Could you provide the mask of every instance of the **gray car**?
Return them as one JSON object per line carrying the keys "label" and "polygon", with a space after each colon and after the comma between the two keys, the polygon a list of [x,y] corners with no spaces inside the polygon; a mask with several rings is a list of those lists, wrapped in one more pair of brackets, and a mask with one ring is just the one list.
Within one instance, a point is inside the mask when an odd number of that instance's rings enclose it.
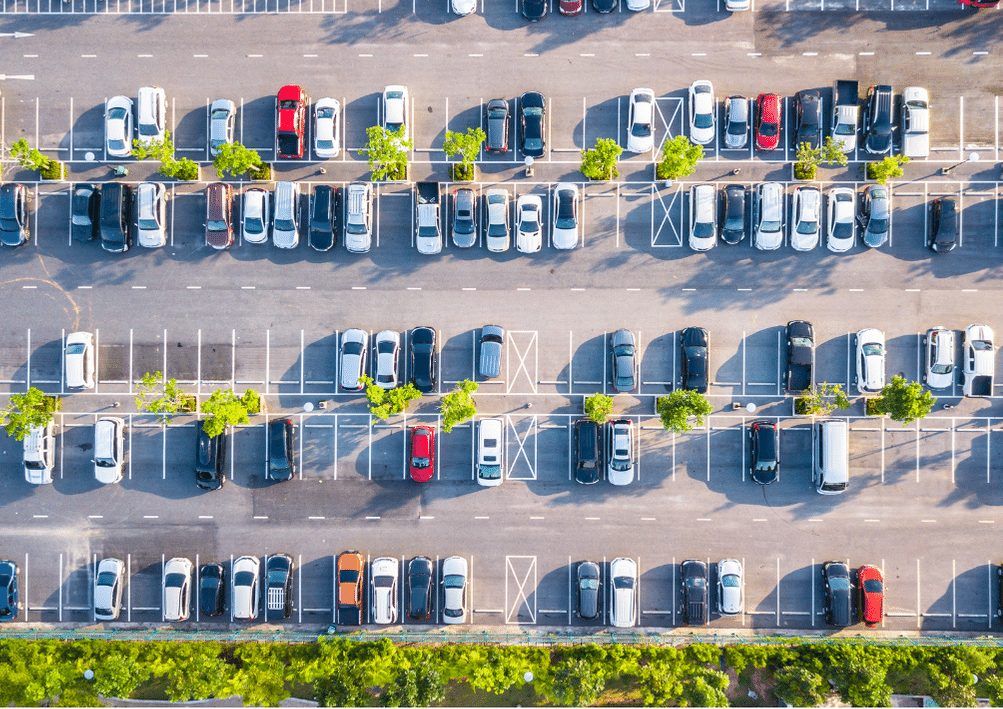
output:
{"label": "gray car", "polygon": [[218,99],[213,101],[210,107],[209,148],[210,155],[216,158],[222,146],[233,142],[233,137],[236,109],[234,102],[227,99]]}
{"label": "gray car", "polygon": [[636,347],[634,335],[630,330],[622,329],[614,332],[609,338],[611,382],[615,391],[619,393],[630,392],[636,388]]}
{"label": "gray car", "polygon": [[455,246],[465,248],[473,247],[477,241],[476,218],[476,212],[475,208],[476,202],[474,190],[467,188],[460,188],[454,193],[453,204],[452,239]]}
{"label": "gray car", "polygon": [[583,561],[577,567],[577,615],[581,618],[587,620],[595,620],[599,614],[600,567],[593,561]]}
{"label": "gray car", "polygon": [[882,246],[888,239],[890,228],[890,194],[888,188],[882,185],[870,185],[864,193],[862,206],[863,240],[866,246],[874,248]]}
{"label": "gray car", "polygon": [[741,149],[746,147],[748,140],[750,122],[749,101],[745,96],[729,96],[725,103],[725,147],[729,149]]}
{"label": "gray car", "polygon": [[485,378],[493,378],[500,375],[500,364],[505,342],[505,329],[495,325],[486,325],[481,329],[480,342],[480,349],[478,363],[478,374]]}

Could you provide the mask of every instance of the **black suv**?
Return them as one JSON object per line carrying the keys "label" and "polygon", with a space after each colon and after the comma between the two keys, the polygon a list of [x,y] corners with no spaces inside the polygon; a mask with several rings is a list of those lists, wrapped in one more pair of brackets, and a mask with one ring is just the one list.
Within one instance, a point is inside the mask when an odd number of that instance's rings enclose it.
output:
{"label": "black suv", "polygon": [[813,89],[800,91],[795,95],[795,113],[797,124],[795,142],[795,147],[807,142],[812,149],[821,147],[823,138],[822,115],[822,100],[819,92]]}
{"label": "black suv", "polygon": [[292,479],[297,474],[297,455],[298,451],[297,442],[297,430],[292,420],[288,418],[274,420],[269,423],[268,442],[268,456],[267,479],[275,481],[284,481]]}
{"label": "black suv", "polygon": [[100,217],[100,208],[101,194],[97,185],[91,184],[77,184],[73,190],[71,202],[71,236],[75,241],[92,240],[98,235],[98,225]]}
{"label": "black suv", "polygon": [[779,443],[779,431],[775,422],[764,420],[751,422],[749,430],[749,442],[750,448],[749,471],[750,478],[755,482],[762,485],[771,484],[778,479],[780,472]]}
{"label": "black suv", "polygon": [[340,198],[341,192],[336,188],[326,185],[319,185],[314,188],[311,202],[310,225],[308,236],[308,242],[311,248],[320,251],[329,251],[336,243],[336,235],[338,231],[338,217],[341,211]]}
{"label": "black suv", "polygon": [[28,195],[26,187],[19,183],[8,183],[0,186],[0,243],[6,246],[16,247],[25,243],[30,236],[30,230],[28,222]]}
{"label": "black suv", "polygon": [[225,472],[227,435],[225,431],[216,437],[209,437],[204,428],[204,423],[200,423],[197,427],[196,444],[195,474],[196,484],[199,488],[206,490],[214,490],[222,488],[225,479]]}
{"label": "black suv", "polygon": [[506,153],[509,149],[509,120],[510,116],[508,102],[504,99],[491,99],[485,107],[487,131],[485,150],[489,152]]}
{"label": "black suv", "polygon": [[935,198],[931,203],[929,209],[927,244],[932,251],[939,253],[946,253],[955,250],[960,229],[960,215],[956,198],[951,196]]}
{"label": "black suv", "polygon": [[864,121],[865,149],[868,153],[878,155],[889,153],[892,146],[892,87],[888,85],[878,85],[869,87],[866,100]]}
{"label": "black suv", "polygon": [[696,560],[686,560],[681,565],[684,622],[688,625],[704,625],[707,620],[708,598],[708,570],[705,562]]}
{"label": "black suv", "polygon": [[602,426],[589,419],[579,419],[574,423],[575,481],[582,484],[593,484],[599,482],[602,476],[600,453],[602,449],[601,444]]}
{"label": "black suv", "polygon": [[707,391],[708,385],[709,336],[706,329],[698,327],[689,327],[682,331],[680,337],[681,363],[681,384],[683,389],[691,389],[703,394]]}
{"label": "black suv", "polygon": [[837,627],[846,627],[854,622],[852,601],[853,597],[853,585],[849,569],[845,563],[837,561],[829,561],[822,564],[823,587],[825,594],[825,619],[829,625]]}
{"label": "black suv", "polygon": [[115,253],[126,252],[131,246],[130,218],[134,196],[134,189],[129,185],[113,182],[105,184],[103,188],[100,209],[100,227],[101,245],[104,250]]}
{"label": "black suv", "polygon": [[545,153],[546,144],[545,137],[546,113],[544,96],[538,92],[525,92],[519,100],[520,119],[522,138],[522,151],[524,155],[536,158],[542,157]]}
{"label": "black suv", "polygon": [[433,565],[430,558],[419,556],[411,559],[408,565],[407,581],[408,587],[408,616],[411,620],[426,621],[430,620],[432,613],[432,589]]}
{"label": "black suv", "polygon": [[201,565],[199,572],[199,587],[198,596],[201,615],[208,616],[217,616],[222,614],[225,609],[225,595],[226,589],[225,570],[223,564],[213,563]]}

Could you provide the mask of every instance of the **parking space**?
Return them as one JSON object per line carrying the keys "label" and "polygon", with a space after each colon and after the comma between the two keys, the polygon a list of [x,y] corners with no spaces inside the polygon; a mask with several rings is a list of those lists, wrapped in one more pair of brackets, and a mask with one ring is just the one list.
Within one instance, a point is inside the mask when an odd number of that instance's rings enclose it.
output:
{"label": "parking space", "polygon": [[311,479],[334,480],[335,476],[337,453],[336,448],[336,417],[309,415],[305,416],[301,415],[299,424],[301,449],[300,462],[301,477]]}
{"label": "parking space", "polygon": [[[437,417],[421,417],[420,423],[436,427],[437,434],[436,438],[438,462],[436,472],[437,480],[456,482],[470,481],[474,480],[475,428],[473,422],[456,425],[449,434],[442,434],[441,423]],[[416,418],[415,423],[420,422]]]}
{"label": "parking space", "polygon": [[162,605],[163,570],[165,562],[164,554],[156,557],[151,554],[131,554],[127,555],[127,571],[129,582],[126,588],[127,598],[127,620],[131,622],[157,622],[163,620]]}
{"label": "parking space", "polygon": [[570,362],[567,366],[565,380],[570,377],[572,393],[588,395],[597,392],[606,392],[608,387],[608,344],[608,333],[576,333],[569,333],[569,342],[568,347],[571,353]]}
{"label": "parking space", "polygon": [[646,333],[638,330],[639,372],[639,393],[644,394],[661,395],[674,386],[675,379],[676,351],[676,333],[672,331],[662,333],[658,332]]}
{"label": "parking space", "polygon": [[406,475],[407,467],[407,439],[405,425],[399,422],[378,422],[374,421],[368,447],[369,479],[380,481],[399,481]]}
{"label": "parking space", "polygon": [[779,395],[784,384],[782,369],[785,355],[784,354],[783,328],[773,326],[754,331],[743,331],[742,341],[743,345],[742,350],[743,376],[741,380],[744,384],[743,394],[756,396]]}
{"label": "parking space", "polygon": [[336,425],[336,452],[335,478],[347,480],[371,479],[371,454],[370,441],[372,434],[369,415],[343,415],[337,416]]}
{"label": "parking space", "polygon": [[676,612],[678,608],[679,580],[678,567],[674,558],[658,555],[653,549],[635,560],[638,564],[639,577],[638,590],[638,606],[640,611],[638,622],[639,626],[670,626],[676,624]]}

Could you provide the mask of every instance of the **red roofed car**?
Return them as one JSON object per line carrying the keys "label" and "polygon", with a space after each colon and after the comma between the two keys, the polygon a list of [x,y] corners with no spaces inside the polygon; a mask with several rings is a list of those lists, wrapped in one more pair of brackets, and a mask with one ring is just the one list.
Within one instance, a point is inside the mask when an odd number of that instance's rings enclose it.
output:
{"label": "red roofed car", "polygon": [[976,8],[996,8],[999,4],[999,0],[959,0],[960,4]]}
{"label": "red roofed car", "polygon": [[413,481],[421,483],[430,481],[434,475],[435,469],[435,428],[424,425],[416,425],[409,428],[410,447],[409,474]]}
{"label": "red roofed car", "polygon": [[760,150],[776,150],[780,145],[782,112],[780,98],[777,94],[759,94],[756,101],[755,138],[756,148]]}
{"label": "red roofed car", "polygon": [[876,567],[864,565],[858,571],[858,585],[860,596],[860,612],[862,620],[869,626],[880,624],[883,617],[883,607],[884,591],[882,574]]}
{"label": "red roofed car", "polygon": [[278,91],[276,103],[276,129],[277,157],[282,158],[302,158],[304,153],[304,130],[306,97],[301,87],[297,85],[285,85]]}

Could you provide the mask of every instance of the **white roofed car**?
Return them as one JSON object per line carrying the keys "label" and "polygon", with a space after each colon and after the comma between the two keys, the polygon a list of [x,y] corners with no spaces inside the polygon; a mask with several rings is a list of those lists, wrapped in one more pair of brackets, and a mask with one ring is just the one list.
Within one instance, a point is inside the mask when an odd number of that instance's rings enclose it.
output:
{"label": "white roofed car", "polygon": [[552,213],[553,221],[551,235],[553,245],[555,249],[566,250],[575,248],[579,243],[579,219],[578,214],[579,192],[577,186],[569,183],[559,183],[554,190],[553,197]]}
{"label": "white roofed car", "polygon": [[468,575],[468,564],[465,558],[458,556],[451,556],[442,561],[443,615],[443,623],[448,624],[460,624],[466,621],[466,590]]}
{"label": "white roofed car", "polygon": [[317,157],[324,158],[334,158],[340,153],[340,117],[341,111],[340,102],[334,98],[324,97],[315,102],[313,107],[314,125],[314,151]]}
{"label": "white roofed car", "polygon": [[190,610],[191,583],[193,564],[188,558],[171,558],[164,567],[163,588],[163,615],[165,621],[184,621],[189,618]]}
{"label": "white roofed car", "polygon": [[133,101],[127,96],[115,96],[106,101],[104,117],[105,121],[105,147],[108,157],[121,158],[130,156],[132,149],[133,119]]}
{"label": "white roofed car", "polygon": [[63,355],[64,363],[65,386],[69,389],[94,389],[95,355],[94,341],[92,333],[86,332],[74,332],[66,336]]}
{"label": "white roofed car", "polygon": [[760,250],[776,250],[782,245],[784,229],[784,190],[781,184],[777,182],[758,183],[756,187],[755,213],[756,217],[754,239],[754,245]]}
{"label": "white roofed car", "polygon": [[140,245],[147,248],[156,248],[164,246],[167,242],[166,233],[166,192],[163,183],[145,182],[138,185],[136,196],[136,228],[137,238]]}
{"label": "white roofed car", "polygon": [[712,83],[706,79],[693,82],[689,89],[689,116],[690,140],[694,143],[701,145],[707,145],[713,142],[716,134],[716,105]]}
{"label": "white roofed car", "polygon": [[450,9],[453,14],[460,16],[465,16],[471,14],[476,10],[477,4],[477,0],[450,0]]}
{"label": "white roofed car", "polygon": [[96,620],[117,620],[120,614],[124,575],[126,568],[125,563],[119,559],[113,558],[104,558],[98,563],[94,580],[93,592],[94,616]]}
{"label": "white roofed car", "polygon": [[231,599],[233,618],[237,620],[253,620],[257,618],[259,610],[259,598],[258,587],[260,571],[260,561],[257,557],[247,556],[241,556],[235,560],[232,566],[232,588]]}
{"label": "white roofed car", "polygon": [[244,242],[255,244],[267,243],[271,213],[270,206],[271,193],[263,189],[257,188],[251,188],[244,191],[242,198],[241,221],[241,237]]}
{"label": "white roofed car", "polygon": [[510,245],[509,210],[509,192],[502,188],[488,189],[485,195],[487,222],[485,232],[485,238],[486,246],[489,252],[503,252],[508,250]]}
{"label": "white roofed car", "polygon": [[718,608],[720,613],[728,615],[734,615],[742,613],[744,609],[744,577],[742,563],[736,559],[724,559],[717,563],[718,603]]}
{"label": "white roofed car", "polygon": [[634,454],[634,436],[632,422],[628,419],[620,419],[609,422],[608,426],[607,479],[611,485],[620,486],[628,485],[633,482],[635,473]]}
{"label": "white roofed car", "polygon": [[929,154],[929,125],[930,121],[929,94],[925,88],[914,86],[904,88],[901,97],[901,108],[902,154],[910,158],[926,158]]}
{"label": "white roofed car", "polygon": [[845,187],[839,187],[828,190],[827,219],[827,247],[831,252],[842,253],[848,251],[855,245],[855,238],[856,198],[853,189]]}
{"label": "white roofed car", "polygon": [[397,386],[398,381],[397,364],[400,347],[400,336],[397,331],[385,330],[377,333],[375,337],[375,369],[374,378],[377,385],[385,389],[391,389]]}
{"label": "white roofed car", "polygon": [[139,88],[136,101],[136,118],[137,139],[140,144],[147,145],[164,139],[166,134],[166,95],[164,89],[156,86],[149,86]]}
{"label": "white roofed car", "polygon": [[878,394],[885,385],[885,360],[886,356],[885,337],[883,332],[874,328],[865,328],[856,334],[857,386],[859,394]]}
{"label": "white roofed car", "polygon": [[409,139],[408,113],[409,96],[407,87],[402,85],[391,85],[386,87],[383,93],[383,127],[392,132],[396,131],[403,125],[403,140]]}
{"label": "white roofed car", "polygon": [[717,225],[717,198],[715,186],[708,184],[700,184],[690,187],[690,209],[689,244],[690,248],[696,251],[707,251],[716,245]]}
{"label": "white roofed car", "polygon": [[516,247],[518,251],[525,253],[534,253],[540,251],[542,247],[542,199],[537,195],[520,195],[517,201],[516,211],[517,233]]}
{"label": "white roofed car", "polygon": [[101,417],[95,422],[94,433],[93,461],[95,477],[97,481],[103,484],[112,484],[120,482],[123,478],[124,436],[125,421],[121,418],[113,417]]}
{"label": "white roofed car", "polygon": [[51,484],[54,465],[55,442],[53,432],[55,427],[52,420],[43,425],[31,425],[28,434],[23,440],[23,468],[26,482],[32,485],[38,485]]}
{"label": "white roofed car", "polygon": [[234,102],[228,99],[218,99],[213,101],[210,107],[209,144],[210,156],[214,157],[218,155],[222,147],[233,142],[233,133],[235,121],[236,109]]}
{"label": "white roofed car", "polygon": [[349,390],[358,390],[362,388],[361,378],[365,373],[365,367],[368,344],[368,333],[360,329],[351,328],[342,333],[341,341],[340,381],[342,388]]}
{"label": "white roofed car", "polygon": [[370,582],[372,597],[372,618],[374,623],[382,625],[397,622],[397,606],[399,567],[399,563],[396,558],[386,557],[380,557],[372,561],[370,568]]}
{"label": "white roofed car", "polygon": [[629,102],[629,122],[627,132],[627,150],[634,153],[642,153],[651,151],[654,145],[653,124],[655,97],[653,90],[649,88],[637,88],[631,91]]}
{"label": "white roofed car", "polygon": [[931,389],[937,390],[951,387],[955,381],[956,357],[956,339],[955,332],[942,326],[936,326],[927,331],[923,339],[926,365],[925,376],[925,383]]}
{"label": "white roofed car", "polygon": [[751,9],[751,0],[726,0],[725,5],[725,10],[729,12],[736,12],[747,11]]}
{"label": "white roofed car", "polygon": [[816,187],[802,187],[795,188],[792,202],[793,220],[791,231],[791,245],[794,250],[801,251],[809,251],[815,248],[819,243],[821,224],[821,193]]}
{"label": "white roofed car", "polygon": [[645,10],[649,8],[652,0],[626,0],[626,5],[628,10],[636,12]]}
{"label": "white roofed car", "polygon": [[612,561],[609,568],[610,582],[610,623],[615,627],[626,628],[633,627],[636,622],[636,601],[637,565],[633,558],[619,557]]}

